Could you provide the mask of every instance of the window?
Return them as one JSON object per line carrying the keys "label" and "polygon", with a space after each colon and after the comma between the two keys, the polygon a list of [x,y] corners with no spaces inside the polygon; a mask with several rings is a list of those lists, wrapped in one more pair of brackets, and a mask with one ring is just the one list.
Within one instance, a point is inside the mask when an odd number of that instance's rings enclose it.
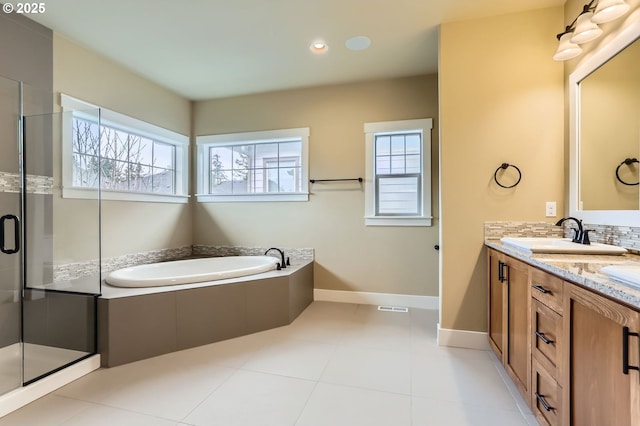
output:
{"label": "window", "polygon": [[66,110],[63,121],[64,144],[63,149],[63,196],[67,198],[96,198],[95,192],[100,186],[102,199],[140,201],[187,202],[187,167],[188,137],[161,128],[112,111],[101,109],[62,94],[62,106]]}
{"label": "window", "polygon": [[196,141],[198,148],[198,201],[308,201],[308,146],[309,128],[217,135],[197,136]]}
{"label": "window", "polygon": [[367,183],[365,189],[365,225],[392,226],[431,226],[430,168],[431,158],[431,139],[432,119],[427,119],[386,122],[365,123],[365,135],[367,162],[366,169]]}

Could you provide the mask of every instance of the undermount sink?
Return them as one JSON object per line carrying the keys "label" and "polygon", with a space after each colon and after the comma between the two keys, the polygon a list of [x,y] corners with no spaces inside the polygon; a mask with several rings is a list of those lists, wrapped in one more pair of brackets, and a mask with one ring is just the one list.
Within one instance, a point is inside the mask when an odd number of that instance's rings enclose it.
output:
{"label": "undermount sink", "polygon": [[640,265],[612,265],[601,268],[601,272],[605,273],[611,278],[633,287],[640,289]]}
{"label": "undermount sink", "polygon": [[624,254],[628,251],[621,247],[598,243],[593,243],[586,245],[572,242],[570,238],[546,238],[524,237],[502,237],[501,242],[505,245],[516,249],[525,250],[534,253],[580,254],[595,254],[618,255]]}

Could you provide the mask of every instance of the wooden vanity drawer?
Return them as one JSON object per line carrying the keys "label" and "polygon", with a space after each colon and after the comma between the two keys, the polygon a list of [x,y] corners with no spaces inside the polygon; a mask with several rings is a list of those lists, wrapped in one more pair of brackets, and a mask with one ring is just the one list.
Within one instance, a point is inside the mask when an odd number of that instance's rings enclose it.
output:
{"label": "wooden vanity drawer", "polygon": [[531,330],[532,338],[531,342],[532,354],[548,371],[557,381],[560,376],[558,369],[558,364],[561,359],[560,357],[562,345],[562,316],[533,298],[532,302],[531,321]]}
{"label": "wooden vanity drawer", "polygon": [[532,362],[532,373],[531,402],[532,410],[537,420],[543,425],[553,426],[560,425],[562,421],[562,389],[555,380],[535,358]]}
{"label": "wooden vanity drawer", "polygon": [[563,282],[561,279],[537,269],[531,268],[531,293],[532,297],[538,300],[558,313],[562,315],[563,303]]}

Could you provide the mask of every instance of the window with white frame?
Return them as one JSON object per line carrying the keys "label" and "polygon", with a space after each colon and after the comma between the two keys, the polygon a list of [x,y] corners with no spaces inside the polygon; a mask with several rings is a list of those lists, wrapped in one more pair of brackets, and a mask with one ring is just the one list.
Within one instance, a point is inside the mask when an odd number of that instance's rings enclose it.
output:
{"label": "window with white frame", "polygon": [[368,123],[364,124],[367,162],[366,166],[365,207],[365,225],[390,226],[430,226],[432,221],[431,210],[431,166],[431,139],[432,119],[410,120]]}
{"label": "window with white frame", "polygon": [[198,136],[196,142],[198,149],[198,201],[214,202],[255,201],[308,201],[308,150],[309,128],[304,128],[255,132]]}
{"label": "window with white frame", "polygon": [[63,128],[63,197],[68,198],[95,198],[95,191],[100,187],[102,199],[137,201],[187,202],[188,174],[188,137],[133,118],[86,103],[62,94],[61,99],[64,111]]}

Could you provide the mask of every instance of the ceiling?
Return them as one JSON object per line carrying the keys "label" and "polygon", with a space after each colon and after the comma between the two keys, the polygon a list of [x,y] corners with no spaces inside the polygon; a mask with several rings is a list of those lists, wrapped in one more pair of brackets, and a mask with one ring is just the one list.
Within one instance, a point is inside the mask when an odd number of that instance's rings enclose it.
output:
{"label": "ceiling", "polygon": [[[562,5],[566,0],[172,0],[54,0],[46,3],[46,12],[40,15],[29,15],[32,19],[130,69],[140,75],[189,99],[198,100],[293,88],[385,78],[437,73],[437,27],[441,22],[469,19]],[[371,46],[367,50],[353,51],[345,48],[345,41],[351,37],[363,35],[371,38]],[[330,47],[325,54],[312,53],[308,46],[316,40],[324,40]]]}

